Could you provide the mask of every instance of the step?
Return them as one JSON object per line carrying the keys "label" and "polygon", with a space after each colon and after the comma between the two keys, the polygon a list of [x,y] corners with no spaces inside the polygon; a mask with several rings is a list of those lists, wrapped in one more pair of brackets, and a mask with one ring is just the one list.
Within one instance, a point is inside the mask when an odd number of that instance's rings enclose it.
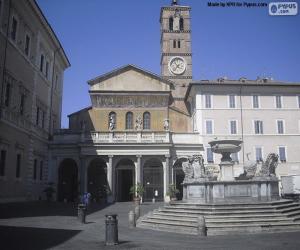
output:
{"label": "step", "polygon": [[251,227],[263,227],[280,226],[295,226],[300,228],[300,222],[263,222],[258,222],[260,223],[250,224],[252,225],[244,224],[239,224],[241,225],[235,224],[228,224],[224,225],[220,223],[221,224],[212,225],[208,224],[205,226],[209,229],[214,228],[228,228],[226,229],[233,228],[246,228],[250,226]]}
{"label": "step", "polygon": [[198,228],[194,227],[189,227],[173,225],[161,224],[156,224],[144,222],[141,222],[137,224],[137,227],[140,228],[156,230],[168,232],[178,233],[182,234],[197,235],[198,233]]}
{"label": "step", "polygon": [[257,202],[253,202],[229,203],[209,203],[205,204],[186,202],[175,202],[168,205],[167,206],[177,207],[180,206],[199,208],[209,208],[216,207],[214,208],[221,207],[242,207],[249,206],[247,207],[260,206],[273,206],[289,204],[294,203],[294,201],[292,200],[280,200],[278,201],[273,201]]}
{"label": "step", "polygon": [[276,209],[270,210],[252,210],[234,211],[193,211],[188,211],[183,209],[179,210],[167,209],[163,209],[165,210],[160,210],[160,212],[167,213],[171,212],[174,213],[188,214],[199,215],[223,215],[242,214],[252,216],[250,215],[261,214],[277,214],[281,212],[274,210]]}
{"label": "step", "polygon": [[[257,205],[259,206],[236,206],[232,207],[228,206],[224,207],[215,207],[213,206],[209,208],[198,207],[180,206],[172,207],[174,206],[166,206],[164,207],[165,209],[182,210],[182,209],[188,211],[226,211],[231,210],[229,211],[240,210],[254,210],[261,209],[272,210],[278,208],[275,206],[270,206],[263,205],[265,206],[261,206]],[[289,207],[291,206],[286,205],[284,205]],[[296,207],[294,206],[296,205],[292,206],[291,207]],[[284,206],[283,208],[285,208]],[[280,210],[280,207],[279,208]]]}
{"label": "step", "polygon": [[209,228],[207,231],[207,235],[209,236],[224,235],[236,235],[241,234],[258,233],[262,233],[283,232],[287,232],[300,231],[300,226],[298,225],[275,225],[269,226],[271,225],[265,226],[251,226],[253,225],[242,228],[242,227],[231,228],[225,227],[227,228]]}
{"label": "step", "polygon": [[193,227],[197,227],[198,229],[198,223],[197,221],[185,222],[187,221],[182,221],[174,220],[176,221],[170,220],[165,220],[153,218],[149,218],[145,219],[141,219],[140,222],[143,223],[163,224],[168,225],[178,226]]}
{"label": "step", "polygon": [[226,220],[214,219],[210,219],[206,220],[206,225],[208,226],[212,226],[216,225],[221,226],[227,226],[228,224],[233,225],[244,225],[261,224],[265,225],[266,224],[281,222],[293,224],[295,222],[291,219],[287,218],[275,218],[254,219],[250,218],[248,219],[234,220],[224,219]]}
{"label": "step", "polygon": [[192,222],[194,223],[198,223],[198,219],[197,217],[193,218],[177,217],[168,216],[160,215],[149,215],[151,216],[147,216],[147,220],[152,219],[158,219],[164,221],[166,220],[171,221],[180,221],[186,223],[184,222],[188,223]]}

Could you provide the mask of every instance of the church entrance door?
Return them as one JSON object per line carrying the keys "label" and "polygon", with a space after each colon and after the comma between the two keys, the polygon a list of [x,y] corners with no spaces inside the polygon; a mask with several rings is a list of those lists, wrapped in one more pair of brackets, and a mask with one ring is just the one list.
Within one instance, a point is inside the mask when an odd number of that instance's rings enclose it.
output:
{"label": "church entrance door", "polygon": [[130,193],[130,189],[134,184],[134,163],[129,159],[124,159],[119,162],[116,169],[117,169],[117,191],[116,198],[117,196],[117,201],[123,202],[128,201],[132,201],[132,196]]}

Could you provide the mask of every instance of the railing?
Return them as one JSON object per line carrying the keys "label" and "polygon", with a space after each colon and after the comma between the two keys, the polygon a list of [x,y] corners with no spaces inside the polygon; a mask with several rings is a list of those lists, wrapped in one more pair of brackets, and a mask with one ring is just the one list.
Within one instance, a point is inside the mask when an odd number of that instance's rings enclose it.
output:
{"label": "railing", "polygon": [[88,131],[83,132],[83,131],[63,129],[64,130],[58,130],[54,132],[54,142],[57,143],[116,143],[114,144],[123,143],[150,143],[163,143],[186,144],[201,144],[201,137],[196,133],[174,133],[167,131],[156,131],[158,132],[150,131],[122,131],[110,132]]}
{"label": "railing", "polygon": [[98,132],[94,131],[96,132],[90,132],[85,134],[84,139],[85,142],[102,143],[169,143],[170,139],[169,132],[150,132],[143,131],[131,132],[127,131],[121,132]]}
{"label": "railing", "polygon": [[14,124],[19,127],[23,128],[27,130],[29,130],[31,126],[31,122],[23,116],[21,116],[18,112],[14,112],[8,109],[4,108],[2,110],[2,119],[6,120]]}

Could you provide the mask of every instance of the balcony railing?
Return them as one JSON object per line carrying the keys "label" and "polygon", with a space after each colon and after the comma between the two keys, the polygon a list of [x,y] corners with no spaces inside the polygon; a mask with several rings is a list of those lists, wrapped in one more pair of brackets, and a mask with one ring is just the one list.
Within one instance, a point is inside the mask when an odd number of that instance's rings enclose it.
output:
{"label": "balcony railing", "polygon": [[54,134],[54,143],[93,143],[97,144],[102,143],[114,143],[112,144],[125,143],[129,144],[132,143],[163,143],[186,144],[197,144],[201,143],[201,139],[198,133],[174,133],[167,131],[119,131],[113,132],[85,131],[86,132],[76,130],[62,129],[60,130],[56,130]]}
{"label": "balcony railing", "polygon": [[23,116],[18,113],[6,108],[3,108],[2,111],[2,119],[6,120],[16,125],[17,126],[27,130],[29,130],[31,126],[31,123],[29,119],[27,119]]}
{"label": "balcony railing", "polygon": [[128,131],[120,132],[98,132],[94,131],[96,132],[90,132],[85,134],[84,139],[85,142],[102,143],[169,143],[170,139],[169,132],[153,132],[149,131],[126,132]]}

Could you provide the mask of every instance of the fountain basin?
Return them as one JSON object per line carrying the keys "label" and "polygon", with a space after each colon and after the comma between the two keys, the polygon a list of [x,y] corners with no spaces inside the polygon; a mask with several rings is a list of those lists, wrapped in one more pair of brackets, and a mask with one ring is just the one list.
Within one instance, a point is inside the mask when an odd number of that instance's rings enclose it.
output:
{"label": "fountain basin", "polygon": [[216,140],[209,142],[213,152],[216,153],[222,154],[225,153],[235,153],[240,151],[242,142],[241,140],[225,139],[221,140]]}
{"label": "fountain basin", "polygon": [[251,180],[229,181],[211,181],[188,183],[183,183],[183,200],[187,202],[196,202],[201,204],[230,202],[232,203],[251,202],[279,200],[279,194],[278,179],[266,179],[264,180]]}

